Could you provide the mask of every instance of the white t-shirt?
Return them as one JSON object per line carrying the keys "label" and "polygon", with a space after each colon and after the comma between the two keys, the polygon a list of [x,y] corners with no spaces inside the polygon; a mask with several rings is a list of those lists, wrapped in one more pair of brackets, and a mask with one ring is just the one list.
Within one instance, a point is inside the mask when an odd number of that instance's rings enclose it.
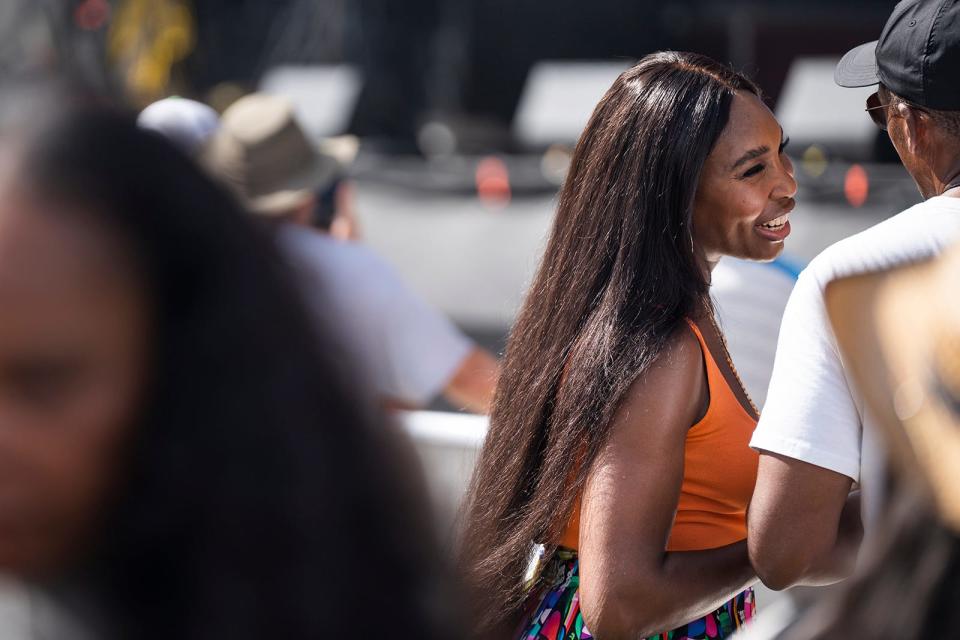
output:
{"label": "white t-shirt", "polygon": [[348,355],[354,358],[361,374],[373,385],[379,396],[401,401],[416,406],[424,406],[445,387],[473,347],[473,343],[456,328],[451,321],[411,291],[402,281],[394,269],[363,245],[338,241],[316,231],[287,223],[279,231],[279,244],[299,277],[306,300],[312,311],[338,334]]}
{"label": "white t-shirt", "polygon": [[773,368],[781,319],[797,277],[797,272],[784,259],[770,263],[763,263],[724,257],[711,274],[711,291],[719,319],[738,373],[751,398],[759,409],[763,407]]}
{"label": "white t-shirt", "polygon": [[751,442],[751,447],[799,460],[840,473],[861,484],[865,526],[874,522],[881,499],[878,489],[884,468],[884,457],[875,424],[864,412],[864,400],[854,387],[843,364],[826,312],[824,297],[825,286],[833,279],[883,270],[929,258],[939,253],[960,234],[960,199],[935,196],[867,230],[834,244],[813,260],[800,276],[784,313],[772,378],[763,412]]}

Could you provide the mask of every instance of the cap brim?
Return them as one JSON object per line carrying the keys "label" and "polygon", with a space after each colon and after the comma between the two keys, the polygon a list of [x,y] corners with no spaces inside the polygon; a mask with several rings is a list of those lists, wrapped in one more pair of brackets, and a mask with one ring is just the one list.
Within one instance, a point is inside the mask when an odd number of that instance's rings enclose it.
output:
{"label": "cap brim", "polygon": [[879,41],[873,41],[856,47],[845,54],[836,67],[834,77],[836,84],[843,87],[854,88],[871,86],[879,83],[878,68],[876,58],[876,48]]}

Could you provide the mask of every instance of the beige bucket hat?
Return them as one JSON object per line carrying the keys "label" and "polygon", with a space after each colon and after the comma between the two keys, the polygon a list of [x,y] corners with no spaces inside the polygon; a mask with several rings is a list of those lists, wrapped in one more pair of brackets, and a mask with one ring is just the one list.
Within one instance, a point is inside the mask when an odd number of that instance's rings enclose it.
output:
{"label": "beige bucket hat", "polygon": [[284,98],[255,92],[239,99],[222,114],[220,127],[210,139],[202,154],[202,161],[208,168],[236,190],[254,212],[268,216],[284,214],[304,203],[316,190],[330,183],[342,170],[339,162],[313,145],[295,118],[293,105]]}
{"label": "beige bucket hat", "polygon": [[826,291],[827,308],[843,357],[866,401],[881,426],[892,463],[902,476],[919,480],[932,497],[942,520],[955,531],[960,532],[960,285],[960,246],[956,246],[937,259],[884,272],[840,279],[829,284]]}

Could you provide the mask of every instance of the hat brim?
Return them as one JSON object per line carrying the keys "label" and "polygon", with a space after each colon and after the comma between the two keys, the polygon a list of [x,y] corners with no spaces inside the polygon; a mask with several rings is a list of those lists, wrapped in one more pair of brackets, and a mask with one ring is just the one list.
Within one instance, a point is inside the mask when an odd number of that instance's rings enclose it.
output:
{"label": "hat brim", "polygon": [[345,169],[351,167],[355,161],[358,155],[360,146],[359,139],[354,135],[347,134],[345,135],[323,138],[317,144],[319,151],[337,161],[341,167]]}
{"label": "hat brim", "polygon": [[839,86],[849,88],[856,88],[874,85],[880,82],[876,57],[877,40],[856,47],[845,54],[835,68],[834,79]]}
{"label": "hat brim", "polygon": [[230,136],[220,133],[214,135],[205,146],[200,155],[201,161],[210,171],[237,194],[252,213],[268,216],[276,216],[283,215],[300,206],[317,190],[331,183],[344,170],[338,160],[315,148],[308,162],[295,174],[272,186],[268,193],[250,193],[244,180],[242,163],[236,160],[243,154],[237,149],[237,144]]}
{"label": "hat brim", "polygon": [[951,317],[945,306],[951,304],[949,287],[944,290],[945,270],[946,258],[949,254],[954,268],[960,263],[959,247],[939,259],[882,272],[843,278],[829,283],[825,292],[828,314],[844,360],[879,427],[891,461],[902,477],[921,481],[933,498],[942,519],[955,530],[960,531],[960,467],[960,434],[948,409],[931,388],[932,360],[937,349],[936,330]]}
{"label": "hat brim", "polygon": [[309,190],[286,190],[247,200],[247,207],[250,212],[264,217],[280,217],[285,216],[305,205],[312,194]]}
{"label": "hat brim", "polygon": [[313,160],[294,176],[292,176],[268,194],[251,196],[248,200],[249,208],[255,213],[268,216],[282,215],[301,205],[320,188],[330,184],[341,171],[341,165],[336,159],[319,152],[313,156]]}

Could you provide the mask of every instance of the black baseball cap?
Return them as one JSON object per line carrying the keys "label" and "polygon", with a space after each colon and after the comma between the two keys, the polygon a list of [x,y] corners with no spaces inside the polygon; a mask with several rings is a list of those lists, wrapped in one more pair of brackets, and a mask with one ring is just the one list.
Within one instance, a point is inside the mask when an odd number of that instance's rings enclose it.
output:
{"label": "black baseball cap", "polygon": [[847,53],[838,64],[835,71],[835,82],[844,87],[863,87],[881,83],[899,96],[914,104],[940,110],[960,110],[960,0],[903,0],[896,5],[878,40],[858,46]]}

